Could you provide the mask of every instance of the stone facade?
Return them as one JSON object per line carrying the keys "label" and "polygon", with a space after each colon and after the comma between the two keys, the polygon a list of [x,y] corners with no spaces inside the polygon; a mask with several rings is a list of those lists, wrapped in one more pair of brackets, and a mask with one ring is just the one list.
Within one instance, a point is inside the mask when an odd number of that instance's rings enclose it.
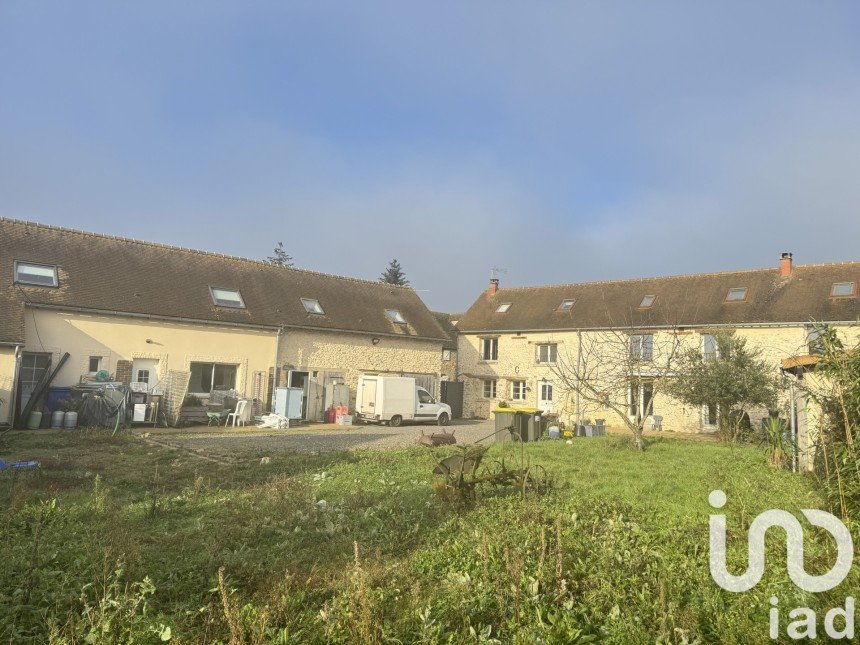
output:
{"label": "stone facade", "polygon": [[[558,372],[563,370],[562,364],[575,364],[580,338],[577,331],[554,331],[521,333],[460,333],[458,348],[460,371],[465,384],[464,413],[466,417],[490,418],[492,409],[501,401],[516,405],[542,408],[560,415],[563,420],[604,418],[609,426],[621,427],[623,423],[611,409],[581,401],[578,412],[574,392],[564,386]],[[807,327],[802,325],[736,327],[736,334],[747,339],[750,345],[761,350],[763,358],[773,364],[775,376],[779,373],[780,361],[788,357],[807,353]],[[659,387],[654,399],[654,414],[663,416],[663,430],[685,432],[709,432],[717,428],[707,424],[705,410],[691,408],[660,392]],[[713,333],[713,328],[679,330],[678,335],[683,347],[701,346],[703,334]],[[483,360],[482,339],[497,339],[497,360]],[[556,345],[556,363],[540,362],[540,345]],[[666,342],[671,332],[658,330],[636,330],[645,333],[653,333],[655,349]],[[844,325],[839,330],[846,338],[860,339],[860,327]],[[583,347],[603,332],[582,331]],[[485,381],[496,380],[495,396],[485,396]],[[757,410],[750,415],[754,425],[767,414],[767,410]],[[552,401],[545,401],[546,384],[552,385]]]}

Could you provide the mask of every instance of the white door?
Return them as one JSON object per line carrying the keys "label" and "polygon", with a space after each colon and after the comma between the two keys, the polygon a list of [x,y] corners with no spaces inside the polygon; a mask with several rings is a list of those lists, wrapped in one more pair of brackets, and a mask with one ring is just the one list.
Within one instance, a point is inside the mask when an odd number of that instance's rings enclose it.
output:
{"label": "white door", "polygon": [[439,413],[440,407],[437,401],[424,388],[417,388],[418,402],[418,408],[415,415],[416,420],[435,419]]}
{"label": "white door", "polygon": [[554,385],[552,381],[539,381],[539,389],[538,408],[548,413],[553,411]]}
{"label": "white door", "polygon": [[[155,392],[158,384],[158,359],[133,359],[132,372],[132,383],[137,383],[144,384],[149,393]],[[138,385],[139,389],[143,389],[143,385]]]}

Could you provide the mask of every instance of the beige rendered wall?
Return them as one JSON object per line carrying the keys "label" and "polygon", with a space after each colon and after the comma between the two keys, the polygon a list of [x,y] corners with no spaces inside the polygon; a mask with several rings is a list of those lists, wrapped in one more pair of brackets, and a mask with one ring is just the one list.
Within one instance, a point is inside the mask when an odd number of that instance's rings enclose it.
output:
{"label": "beige rendered wall", "polygon": [[[460,371],[465,382],[464,415],[470,417],[489,418],[491,409],[503,400],[516,405],[537,406],[541,379],[552,381],[555,387],[552,411],[561,414],[564,420],[576,414],[575,395],[564,388],[552,365],[537,363],[537,345],[545,343],[557,343],[560,360],[576,362],[578,342],[577,332],[534,332],[521,334],[508,333],[496,334],[460,334],[458,344]],[[761,349],[763,358],[772,364],[777,375],[781,359],[807,353],[806,344],[807,331],[804,325],[782,327],[738,328],[737,334],[748,339],[751,346]],[[711,430],[703,425],[702,410],[688,407],[660,392],[659,387],[654,402],[654,413],[663,416],[664,431],[698,432]],[[582,418],[605,418],[611,427],[623,424],[611,410],[582,402]],[[481,337],[497,337],[499,345],[498,361],[482,361],[480,349]],[[683,346],[699,346],[703,335],[714,330],[696,329],[679,333]],[[524,380],[528,389],[525,401],[512,402],[511,382],[515,380]],[[483,397],[483,379],[497,379],[497,396],[492,400]],[[839,331],[845,338],[857,340],[860,335],[858,326],[841,326]],[[672,331],[655,331],[655,349],[665,342]],[[586,346],[591,338],[598,338],[602,332],[583,332],[583,341]],[[757,424],[759,419],[767,414],[766,409],[751,413],[752,423]]]}
{"label": "beige rendered wall", "polygon": [[386,373],[399,374],[403,372],[434,375],[438,380],[442,371],[442,341],[427,341],[379,336],[379,343],[375,346],[370,335],[336,332],[310,331],[286,329],[281,339],[279,358],[279,366],[290,365],[290,369],[307,371],[340,372],[349,388],[353,407],[358,376],[367,373]]}
{"label": "beige rendered wall", "polygon": [[0,348],[0,402],[0,424],[8,423],[12,400],[12,390],[15,368],[15,348],[4,346]]}
{"label": "beige rendered wall", "polygon": [[267,373],[275,358],[275,332],[146,320],[127,317],[94,315],[28,308],[25,325],[26,351],[53,353],[55,363],[64,352],[70,352],[70,357],[53,383],[58,386],[68,386],[79,382],[81,375],[86,374],[90,356],[102,356],[102,368],[114,373],[117,361],[139,358],[157,359],[159,381],[166,376],[168,369],[187,370],[192,361],[238,364],[236,389],[245,396],[253,396],[251,375],[258,370]]}

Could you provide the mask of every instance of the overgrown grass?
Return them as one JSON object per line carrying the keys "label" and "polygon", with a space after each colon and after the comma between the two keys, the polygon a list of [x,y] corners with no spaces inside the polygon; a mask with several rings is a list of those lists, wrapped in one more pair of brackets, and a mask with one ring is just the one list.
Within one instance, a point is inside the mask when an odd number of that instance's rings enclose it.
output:
{"label": "overgrown grass", "polygon": [[[768,467],[763,450],[659,439],[641,454],[610,438],[528,444],[528,458],[547,467],[557,484],[548,495],[525,499],[511,491],[489,491],[473,509],[457,509],[437,499],[431,490],[432,466],[451,449],[274,456],[267,465],[253,458],[228,467],[131,439],[87,434],[16,435],[6,444],[4,458],[37,458],[43,462],[39,471],[0,475],[0,533],[0,639],[15,642],[386,642],[649,642],[765,642],[770,595],[779,595],[782,606],[832,607],[860,585],[857,567],[839,589],[813,597],[797,592],[785,573],[783,536],[773,533],[765,579],[752,591],[740,595],[722,591],[711,581],[708,568],[708,493],[716,487],[727,491],[732,569],[746,564],[746,529],[754,516],[769,508],[798,509],[823,506],[807,479]],[[807,545],[807,570],[820,573],[832,564],[833,546],[812,530]]]}

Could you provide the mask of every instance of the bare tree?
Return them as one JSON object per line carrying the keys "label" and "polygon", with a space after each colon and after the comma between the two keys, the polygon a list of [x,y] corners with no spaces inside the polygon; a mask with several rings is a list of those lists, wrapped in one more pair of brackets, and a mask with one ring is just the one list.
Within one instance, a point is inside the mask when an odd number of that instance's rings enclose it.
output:
{"label": "bare tree", "polygon": [[632,327],[578,332],[576,347],[558,355],[553,372],[563,385],[577,396],[577,415],[581,419],[583,407],[597,408],[609,411],[629,429],[633,436],[633,446],[638,450],[644,450],[643,434],[646,418],[653,413],[654,399],[662,389],[677,357],[680,343],[676,327],[657,330],[640,330]]}

